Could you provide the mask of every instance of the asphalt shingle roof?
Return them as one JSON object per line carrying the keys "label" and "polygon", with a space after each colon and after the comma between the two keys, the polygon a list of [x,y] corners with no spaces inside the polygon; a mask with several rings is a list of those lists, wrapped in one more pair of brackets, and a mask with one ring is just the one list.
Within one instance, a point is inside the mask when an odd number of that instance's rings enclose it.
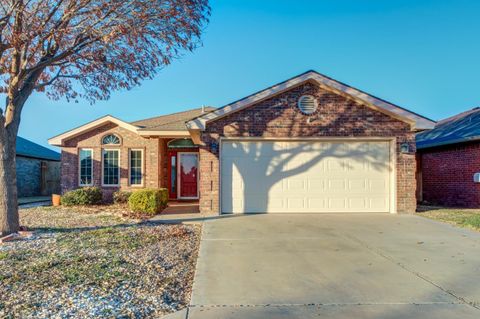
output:
{"label": "asphalt shingle roof", "polygon": [[420,149],[471,141],[480,140],[480,107],[475,108],[438,122],[434,129],[422,132],[417,134],[416,137],[417,148]]}
{"label": "asphalt shingle roof", "polygon": [[51,160],[60,161],[60,154],[52,150],[30,141],[19,136],[17,136],[16,151],[17,155],[35,158],[47,160]]}
{"label": "asphalt shingle roof", "polygon": [[193,109],[176,113],[160,116],[132,122],[130,124],[140,127],[140,130],[151,131],[178,131],[187,130],[185,123],[190,120],[204,114],[214,111],[216,108],[208,106],[205,107]]}

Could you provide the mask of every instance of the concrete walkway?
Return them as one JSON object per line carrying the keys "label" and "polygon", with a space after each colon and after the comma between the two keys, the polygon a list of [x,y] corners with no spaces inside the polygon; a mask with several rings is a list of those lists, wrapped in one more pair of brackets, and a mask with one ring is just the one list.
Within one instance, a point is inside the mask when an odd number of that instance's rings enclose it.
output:
{"label": "concrete walkway", "polygon": [[195,319],[210,318],[378,318],[386,319],[405,318],[480,318],[480,278],[480,234],[415,216],[362,214],[358,215],[244,215],[205,220],[190,308],[181,316]]}
{"label": "concrete walkway", "polygon": [[22,197],[18,198],[18,202],[19,208],[28,208],[40,206],[47,206],[51,205],[51,196],[34,196],[30,197]]}

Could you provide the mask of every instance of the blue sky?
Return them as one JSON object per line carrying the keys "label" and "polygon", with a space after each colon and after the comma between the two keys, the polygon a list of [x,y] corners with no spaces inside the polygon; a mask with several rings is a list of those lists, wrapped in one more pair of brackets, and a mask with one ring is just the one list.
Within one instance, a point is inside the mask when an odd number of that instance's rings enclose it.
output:
{"label": "blue sky", "polygon": [[444,0],[389,1],[335,0],[218,0],[211,2],[212,10],[211,20],[203,35],[203,46],[192,53],[188,53],[158,74],[156,78],[131,91],[115,92],[110,100],[99,102],[92,106],[82,100],[78,104],[61,101],[51,101],[39,94],[32,96],[25,107],[19,135],[46,146],[48,138],[107,114],[130,121],[206,105],[221,106],[308,70],[312,69],[423,115],[437,120],[480,105],[480,17],[480,1]]}

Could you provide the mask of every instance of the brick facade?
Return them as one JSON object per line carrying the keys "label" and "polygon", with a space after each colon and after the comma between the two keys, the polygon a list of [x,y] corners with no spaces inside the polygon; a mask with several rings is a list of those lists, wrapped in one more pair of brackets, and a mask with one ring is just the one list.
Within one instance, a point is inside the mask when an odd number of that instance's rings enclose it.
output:
{"label": "brick facade", "polygon": [[[205,145],[200,148],[200,209],[202,213],[215,214],[220,211],[219,202],[220,189],[219,182],[220,175],[219,162],[219,143],[220,137],[276,137],[280,138],[299,137],[374,137],[395,138],[396,144],[397,212],[412,213],[416,209],[415,186],[416,188],[415,175],[416,164],[415,157],[415,137],[408,124],[365,106],[345,97],[326,90],[313,83],[306,83],[269,99],[260,102],[246,109],[234,113],[207,124],[206,130],[201,137]],[[298,98],[306,93],[316,96],[320,104],[316,113],[308,116],[301,113],[297,107]],[[403,154],[399,152],[402,143],[409,143],[411,154]]]}
{"label": "brick facade", "polygon": [[429,203],[448,206],[473,207],[480,207],[480,184],[473,181],[473,177],[474,173],[480,172],[480,142],[474,142],[427,149],[423,150],[419,150],[418,156],[421,167],[422,185],[422,200]]}
{"label": "brick facade", "polygon": [[[62,148],[61,160],[62,164],[61,171],[62,180],[61,183],[62,193],[79,187],[79,170],[78,153],[80,148],[88,148],[93,150],[93,182],[94,186],[101,187],[107,200],[110,198],[112,193],[120,188],[125,189],[135,189],[143,187],[155,188],[162,187],[166,187],[166,168],[167,164],[166,159],[166,140],[156,138],[142,137],[135,133],[111,123],[110,123],[67,140]],[[104,136],[111,133],[118,135],[121,139],[121,145],[117,146],[107,146],[105,147],[111,149],[118,148],[120,151],[120,187],[102,187],[102,148],[101,141]],[[130,186],[129,181],[129,149],[143,149],[144,159],[143,158],[144,172],[143,186]]]}

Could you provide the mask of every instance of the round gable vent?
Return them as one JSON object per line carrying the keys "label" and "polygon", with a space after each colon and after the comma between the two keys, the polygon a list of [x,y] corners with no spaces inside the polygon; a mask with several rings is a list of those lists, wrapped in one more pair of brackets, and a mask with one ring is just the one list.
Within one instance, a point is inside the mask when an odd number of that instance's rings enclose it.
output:
{"label": "round gable vent", "polygon": [[299,98],[298,103],[298,107],[301,112],[308,115],[312,114],[316,111],[318,106],[317,101],[314,96],[310,95],[304,95]]}

